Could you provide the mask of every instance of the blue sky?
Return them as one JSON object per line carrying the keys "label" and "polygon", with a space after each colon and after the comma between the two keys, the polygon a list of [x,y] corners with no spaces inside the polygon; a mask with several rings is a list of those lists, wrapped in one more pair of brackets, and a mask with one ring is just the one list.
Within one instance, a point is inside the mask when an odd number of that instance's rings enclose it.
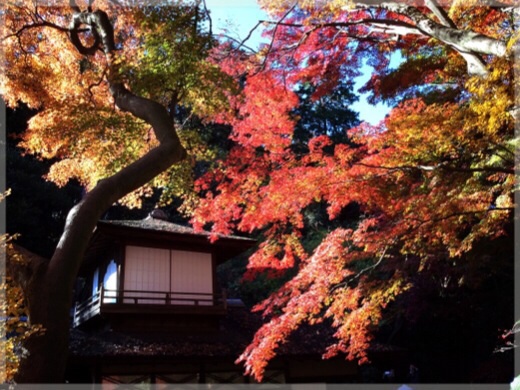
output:
{"label": "blue sky", "polygon": [[[268,19],[266,13],[262,11],[255,0],[206,0],[207,7],[210,8],[214,33],[218,34],[226,30],[230,31],[227,34],[236,39],[240,40],[244,39],[260,20],[264,20]],[[251,46],[257,46],[261,40],[260,27],[255,33],[251,40],[247,44]]]}
{"label": "blue sky", "polygon": [[[226,34],[240,41],[245,38],[258,21],[268,19],[267,15],[260,8],[255,0],[206,0],[207,7],[211,11],[213,27],[213,32],[216,34],[222,33],[227,30]],[[366,96],[360,95],[360,100],[353,104],[352,109],[360,113],[360,119],[375,125],[386,116],[389,110],[387,106],[379,104],[375,106],[371,105],[366,102]],[[246,44],[249,46],[256,48],[261,40],[260,32],[261,26]],[[369,79],[371,68],[365,67],[365,74],[356,80],[356,88],[360,87]]]}

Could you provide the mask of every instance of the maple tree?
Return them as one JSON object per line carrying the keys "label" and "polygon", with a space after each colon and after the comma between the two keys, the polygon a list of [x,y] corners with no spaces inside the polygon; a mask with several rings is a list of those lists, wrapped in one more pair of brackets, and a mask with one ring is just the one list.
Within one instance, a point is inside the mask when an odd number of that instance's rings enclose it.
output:
{"label": "maple tree", "polygon": [[[513,55],[518,37],[514,6],[491,7],[465,2],[410,4],[399,2],[282,2],[266,0],[262,3],[275,19],[269,23],[272,42],[248,65],[242,101],[233,101],[237,115],[216,118],[234,126],[231,137],[236,143],[225,160],[196,183],[203,195],[192,220],[196,228],[211,226],[213,233],[262,232],[263,242],[250,258],[245,278],[254,278],[256,270],[269,269],[273,276],[296,268],[295,276],[253,309],[263,312],[267,320],[239,359],[250,373],[260,380],[270,359],[275,356],[278,348],[298,326],[328,321],[335,330],[336,341],[323,353],[326,358],[340,353],[362,363],[368,360],[367,351],[385,311],[398,297],[414,289],[411,273],[425,272],[446,259],[462,265],[477,244],[505,235],[513,220],[515,181],[515,152],[519,143],[513,132],[520,102],[514,92],[518,85]],[[328,130],[309,139],[306,152],[292,148],[297,118],[293,115],[299,104],[298,87],[313,85],[312,99],[316,101],[330,95],[338,84],[357,76],[364,60],[376,70],[364,89],[372,93],[372,101],[390,101],[396,105],[384,121],[374,127],[365,123],[343,131],[348,142],[336,142]],[[316,246],[305,248],[306,210],[318,203],[325,204],[329,218],[337,221],[348,206],[359,206],[360,220],[341,220]],[[404,59],[397,69],[388,69],[390,54],[399,51]],[[244,71],[244,61],[234,65],[232,59],[222,66],[240,76]],[[455,283],[462,287],[467,281],[461,276]]]}
{"label": "maple tree", "polygon": [[[98,0],[64,6],[41,7],[27,0],[5,5],[1,30],[4,53],[0,75],[0,92],[10,107],[21,101],[38,110],[21,142],[28,152],[56,160],[47,177],[61,185],[75,177],[89,190],[69,214],[63,234],[50,261],[35,257],[14,272],[24,288],[31,322],[43,326],[45,334],[28,339],[29,356],[23,360],[17,380],[27,382],[60,382],[65,366],[72,285],[90,235],[101,213],[121,197],[126,205],[139,205],[141,195],[149,195],[154,187],[161,187],[164,204],[176,196],[185,197],[187,212],[195,206],[191,168],[194,159],[212,159],[216,152],[205,147],[198,132],[175,119],[183,108],[215,122],[232,125],[231,140],[236,143],[224,159],[196,185],[205,196],[196,207],[193,221],[198,228],[210,222],[215,233],[262,231],[265,239],[249,261],[250,277],[256,269],[271,269],[273,276],[291,267],[299,272],[257,308],[271,318],[241,357],[249,372],[261,378],[263,368],[292,331],[301,324],[331,320],[338,340],[326,353],[326,357],[344,351],[348,357],[364,360],[373,331],[385,310],[400,294],[414,288],[406,277],[406,255],[419,259],[419,272],[440,258],[461,259],[478,241],[501,235],[512,218],[515,140],[513,133],[515,79],[511,52],[515,47],[513,7],[489,8],[456,1],[449,10],[431,0],[420,6],[394,2],[385,3],[332,1],[320,4],[304,0],[292,4],[263,0],[276,21],[271,23],[273,40],[258,57],[250,58],[232,50],[219,62],[207,59],[213,40],[202,27],[206,14],[199,7],[180,1],[164,3],[173,7],[127,7],[118,2]],[[312,129],[305,149],[294,149],[294,133],[300,101],[297,86],[311,85],[313,101],[335,101],[334,89],[357,75],[364,59],[377,70],[367,87],[375,100],[391,100],[400,104],[380,126],[359,125],[338,139],[328,131]],[[339,221],[318,245],[305,246],[302,237],[308,224],[305,213],[317,204],[326,206],[329,218],[339,220],[350,205],[359,204],[361,221]],[[406,59],[397,70],[387,70],[390,53],[399,49]]]}
{"label": "maple tree", "polygon": [[98,0],[44,4],[30,1],[8,2],[2,9],[2,24],[0,31],[3,48],[0,76],[0,92],[9,107],[15,107],[20,101],[36,111],[22,137],[20,145],[29,153],[54,161],[46,178],[61,186],[74,178],[84,186],[86,193],[68,214],[63,233],[50,260],[32,254],[24,266],[8,263],[14,280],[23,290],[31,323],[44,329],[44,333],[26,340],[27,355],[21,362],[15,380],[19,382],[62,382],[66,363],[69,315],[75,278],[90,237],[101,214],[118,200],[127,205],[138,207],[143,196],[150,195],[155,187],[162,188],[160,203],[166,203],[175,197],[184,197],[188,210],[192,196],[192,166],[199,160],[211,159],[215,152],[206,146],[191,121],[179,122],[179,111],[187,111],[199,117],[226,110],[225,91],[230,91],[231,81],[208,56],[214,42],[206,23],[208,13],[201,2],[171,1],[152,5]]}

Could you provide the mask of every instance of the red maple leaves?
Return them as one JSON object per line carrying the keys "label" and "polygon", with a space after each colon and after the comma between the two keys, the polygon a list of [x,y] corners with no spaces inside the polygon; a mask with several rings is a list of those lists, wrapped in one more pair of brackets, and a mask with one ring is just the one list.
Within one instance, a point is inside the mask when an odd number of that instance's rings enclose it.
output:
{"label": "red maple leaves", "polygon": [[[495,133],[483,134],[475,141],[476,122],[467,120],[474,115],[471,98],[462,106],[456,102],[429,105],[420,99],[409,100],[393,110],[382,128],[371,128],[364,125],[350,131],[354,144],[333,144],[329,137],[323,135],[309,140],[307,154],[299,155],[290,150],[291,128],[290,108],[294,106],[293,95],[282,92],[281,80],[270,78],[273,96],[266,97],[265,76],[247,80],[245,107],[236,123],[233,137],[238,142],[219,171],[200,179],[201,185],[210,179],[217,186],[201,202],[194,219],[198,224],[212,223],[215,232],[228,233],[235,229],[247,232],[262,231],[265,238],[249,261],[249,278],[258,269],[282,270],[297,267],[298,273],[278,291],[254,309],[264,311],[269,320],[258,332],[239,360],[245,362],[247,371],[259,378],[278,348],[298,326],[330,317],[338,341],[323,352],[326,358],[342,352],[350,359],[366,360],[373,329],[382,317],[385,307],[410,286],[399,270],[402,256],[409,254],[430,260],[440,256],[459,256],[470,249],[476,240],[499,235],[511,217],[511,197],[513,174],[506,171],[512,166],[501,160],[502,173],[499,166],[486,163],[498,150],[491,147],[483,148],[483,138],[496,139]],[[314,202],[326,202],[330,220],[337,218],[345,207],[354,203],[360,205],[363,216],[351,229],[338,229],[328,233],[315,250],[308,253],[302,244],[306,227],[303,211]],[[382,280],[370,272],[384,263],[394,265]],[[505,148],[513,134],[511,125],[504,134],[500,148]],[[253,85],[259,89],[255,95]]]}

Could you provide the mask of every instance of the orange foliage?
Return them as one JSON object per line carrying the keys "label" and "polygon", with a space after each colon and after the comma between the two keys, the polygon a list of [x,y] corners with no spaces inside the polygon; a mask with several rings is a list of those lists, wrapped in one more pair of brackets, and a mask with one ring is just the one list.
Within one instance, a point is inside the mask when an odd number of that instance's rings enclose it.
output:
{"label": "orange foliage", "polygon": [[[55,163],[46,177],[60,186],[75,178],[89,191],[101,180],[110,176],[144,155],[158,144],[150,128],[141,120],[116,108],[108,87],[107,76],[121,79],[134,92],[151,98],[165,105],[175,104],[190,108],[193,114],[206,117],[228,110],[226,93],[233,88],[234,82],[221,71],[214,61],[208,59],[213,38],[199,26],[193,28],[196,23],[201,23],[204,17],[190,1],[176,1],[169,7],[148,8],[134,4],[114,4],[110,1],[96,0],[94,7],[104,10],[114,22],[117,52],[110,64],[101,49],[91,56],[81,55],[71,42],[69,31],[73,13],[69,5],[39,7],[34,2],[26,1],[8,4],[3,11],[3,22],[0,32],[3,39],[3,59],[0,71],[0,92],[10,107],[15,107],[20,101],[37,110],[19,144],[27,152],[44,159],[54,159]],[[163,204],[175,197],[193,197],[190,161],[186,161],[175,166],[139,190],[126,196],[122,201],[130,206],[139,206],[143,195],[151,194],[155,186],[163,189]],[[185,126],[179,138],[195,160],[211,160],[214,152],[198,138],[196,130]],[[92,44],[93,36],[87,31],[79,36],[85,45]],[[169,179],[174,175],[179,179],[174,183]]]}

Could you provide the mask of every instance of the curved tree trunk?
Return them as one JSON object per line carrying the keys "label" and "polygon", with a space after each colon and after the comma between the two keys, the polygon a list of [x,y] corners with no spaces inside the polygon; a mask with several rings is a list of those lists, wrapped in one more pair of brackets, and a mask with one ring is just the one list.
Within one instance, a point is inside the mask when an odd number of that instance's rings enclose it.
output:
{"label": "curved tree trunk", "polygon": [[[109,178],[103,180],[90,192],[69,212],[64,230],[55,252],[47,265],[38,269],[32,276],[30,283],[25,290],[31,322],[41,324],[45,329],[45,334],[31,339],[27,345],[29,354],[22,362],[16,379],[16,383],[54,383],[63,382],[68,352],[68,337],[70,325],[69,315],[72,302],[73,285],[91,235],[102,213],[123,196],[145,184],[172,165],[184,158],[186,154],[175,131],[173,121],[165,108],[157,102],[134,95],[112,76],[110,71],[107,77],[112,95],[118,108],[146,121],[153,129],[160,145],[136,161]],[[74,8],[76,12],[71,30],[71,40],[79,51],[84,54],[91,54],[99,48],[84,48],[77,37],[77,30],[81,24],[92,26],[98,37],[97,42],[103,49],[110,65],[115,48],[113,28],[106,14],[102,11],[80,13],[78,8]]]}

